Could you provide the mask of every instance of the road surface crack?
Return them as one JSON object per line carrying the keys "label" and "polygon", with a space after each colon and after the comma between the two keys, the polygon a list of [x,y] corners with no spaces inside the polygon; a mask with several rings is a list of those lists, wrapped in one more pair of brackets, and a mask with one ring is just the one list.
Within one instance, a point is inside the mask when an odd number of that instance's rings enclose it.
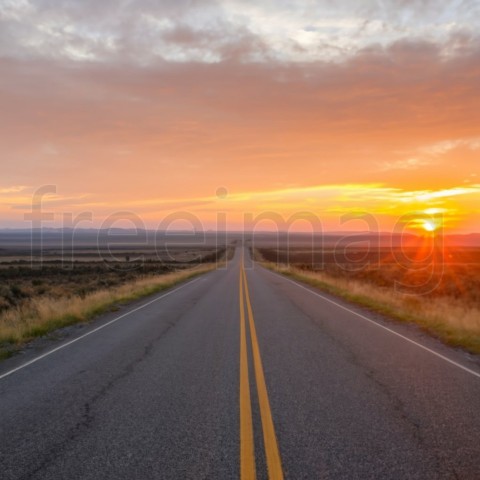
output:
{"label": "road surface crack", "polygon": [[167,323],[165,328],[153,339],[144,347],[142,353],[129,363],[116,375],[94,394],[88,401],[84,403],[83,411],[78,421],[68,432],[63,440],[52,445],[45,454],[41,463],[20,478],[20,480],[26,480],[31,479],[44,470],[63,454],[69,445],[90,428],[95,421],[95,416],[93,412],[95,404],[109,392],[114,386],[134,372],[138,365],[151,355],[156,343],[160,341],[176,324],[178,319],[174,321]]}

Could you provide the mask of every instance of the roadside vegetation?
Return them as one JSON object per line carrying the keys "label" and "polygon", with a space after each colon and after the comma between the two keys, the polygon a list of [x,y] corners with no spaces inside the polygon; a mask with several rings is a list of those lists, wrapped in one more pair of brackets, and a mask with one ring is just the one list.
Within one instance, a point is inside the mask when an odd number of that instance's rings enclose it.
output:
{"label": "roadside vegetation", "polygon": [[450,345],[463,348],[472,353],[480,354],[480,264],[476,261],[480,254],[480,250],[468,255],[469,261],[464,263],[454,262],[443,263],[440,270],[437,263],[436,271],[428,273],[429,282],[425,281],[428,269],[421,269],[396,262],[381,261],[375,264],[353,265],[347,262],[340,264],[334,262],[324,263],[320,266],[305,261],[305,257],[296,257],[298,263],[287,262],[286,254],[273,249],[254,249],[255,258],[268,268],[285,275],[399,321],[415,324]]}
{"label": "roadside vegetation", "polygon": [[221,265],[231,254],[230,249],[223,248],[202,253],[196,256],[196,261],[153,261],[132,263],[129,259],[122,262],[108,263],[99,261],[75,262],[67,267],[54,260],[37,265],[29,265],[22,261],[0,263],[0,359],[9,357],[21,348],[26,343],[38,337],[46,335],[60,328],[82,322],[87,322],[99,314],[118,309],[120,305],[163,290],[188,279],[214,269]]}

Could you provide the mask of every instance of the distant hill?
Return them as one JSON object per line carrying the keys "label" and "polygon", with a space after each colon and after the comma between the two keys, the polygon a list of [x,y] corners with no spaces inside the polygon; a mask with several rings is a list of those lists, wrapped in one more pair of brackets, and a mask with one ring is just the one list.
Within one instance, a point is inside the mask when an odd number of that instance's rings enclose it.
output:
{"label": "distant hill", "polygon": [[[210,230],[204,232],[182,231],[160,231],[113,228],[108,230],[104,229],[63,229],[47,228],[42,230],[18,229],[0,229],[0,249],[22,249],[29,248],[33,241],[34,249],[41,237],[43,248],[59,248],[63,245],[70,248],[91,248],[108,245],[113,243],[125,246],[130,244],[138,248],[149,248],[166,243],[193,244],[211,244],[217,242],[226,243],[243,238],[260,246],[274,244],[284,247],[288,245],[312,245],[312,240],[315,248],[332,248],[336,246],[345,247],[374,247],[379,248],[404,246],[413,247],[421,245],[425,241],[425,237],[408,233],[404,234],[385,232],[326,232],[319,234],[298,233],[246,232],[217,232]],[[480,247],[480,233],[462,235],[458,234],[444,235],[443,240],[445,245],[451,247]]]}
{"label": "distant hill", "polygon": [[449,235],[445,236],[445,241],[446,245],[450,246],[467,247],[480,247],[480,233],[471,233],[473,234],[461,235]]}

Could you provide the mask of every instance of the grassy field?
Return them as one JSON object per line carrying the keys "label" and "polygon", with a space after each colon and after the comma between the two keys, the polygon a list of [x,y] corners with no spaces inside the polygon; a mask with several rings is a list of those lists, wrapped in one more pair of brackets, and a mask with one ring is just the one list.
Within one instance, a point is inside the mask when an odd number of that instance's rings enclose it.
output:
{"label": "grassy field", "polygon": [[55,330],[75,323],[87,321],[101,313],[117,309],[119,305],[162,290],[192,277],[216,268],[231,254],[231,249],[219,248],[187,248],[178,249],[177,256],[169,254],[168,259],[155,258],[132,261],[131,257],[140,258],[131,252],[117,262],[87,259],[81,254],[77,254],[72,262],[66,265],[52,253],[45,255],[42,262],[32,262],[28,256],[18,256],[14,259],[7,255],[0,256],[0,358],[5,358],[13,354],[27,342],[37,337],[45,335]]}
{"label": "grassy field", "polygon": [[341,251],[314,252],[296,247],[292,249],[259,248],[255,250],[255,257],[269,268],[398,320],[417,324],[423,329],[448,344],[464,348],[473,353],[480,354],[480,249],[471,248],[445,252],[441,255],[419,257],[415,252],[392,252],[391,248],[378,251],[355,249],[349,252]]}

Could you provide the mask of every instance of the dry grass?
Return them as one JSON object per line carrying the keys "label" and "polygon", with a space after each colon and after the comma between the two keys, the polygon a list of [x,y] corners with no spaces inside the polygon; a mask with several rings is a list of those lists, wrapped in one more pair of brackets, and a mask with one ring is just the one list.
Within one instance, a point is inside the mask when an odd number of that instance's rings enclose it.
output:
{"label": "dry grass", "polygon": [[54,298],[48,296],[32,297],[17,307],[6,310],[0,313],[0,358],[9,356],[23,344],[34,338],[51,332],[56,329],[80,322],[84,322],[101,313],[108,311],[118,305],[158,292],[190,278],[216,268],[217,264],[203,264],[193,268],[164,274],[141,277],[131,282],[114,287],[99,289],[85,295],[76,295]]}
{"label": "dry grass", "polygon": [[450,297],[431,297],[419,295],[405,295],[389,287],[382,287],[357,280],[335,277],[323,272],[305,270],[290,266],[283,266],[267,262],[262,262],[266,267],[309,284],[358,304],[399,320],[417,324],[423,329],[450,345],[462,347],[473,353],[480,354],[480,309],[475,305],[466,304],[463,300]]}

